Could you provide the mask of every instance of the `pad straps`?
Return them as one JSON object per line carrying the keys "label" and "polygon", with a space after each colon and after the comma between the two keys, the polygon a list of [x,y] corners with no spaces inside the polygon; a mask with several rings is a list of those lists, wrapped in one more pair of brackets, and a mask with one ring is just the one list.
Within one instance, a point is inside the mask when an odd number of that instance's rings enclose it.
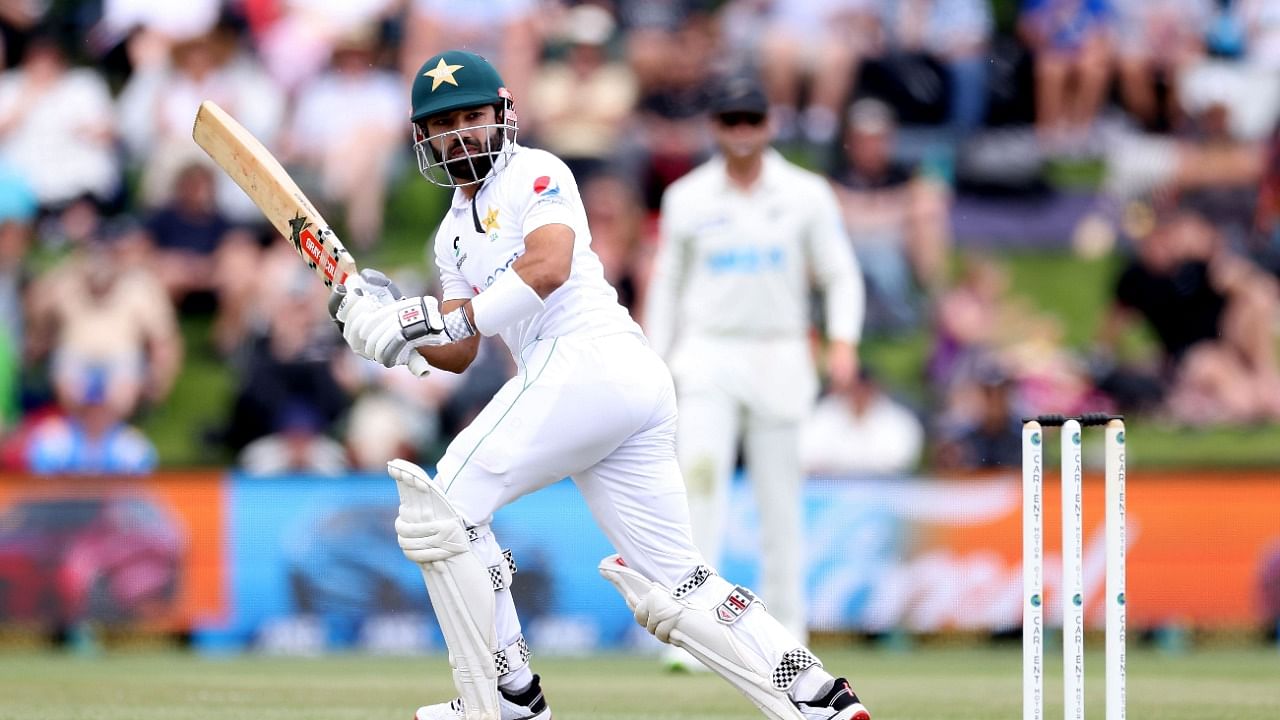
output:
{"label": "pad straps", "polygon": [[523,635],[519,635],[517,640],[494,654],[495,664],[498,676],[503,676],[521,669],[529,663],[531,652]]}

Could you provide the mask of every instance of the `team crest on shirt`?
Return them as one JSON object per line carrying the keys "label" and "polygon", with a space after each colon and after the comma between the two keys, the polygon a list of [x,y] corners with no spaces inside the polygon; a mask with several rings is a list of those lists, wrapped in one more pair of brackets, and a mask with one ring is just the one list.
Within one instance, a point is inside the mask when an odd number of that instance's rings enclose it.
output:
{"label": "team crest on shirt", "polygon": [[559,195],[560,191],[558,183],[548,176],[539,176],[534,182],[533,187],[534,193],[544,197],[550,197]]}
{"label": "team crest on shirt", "polygon": [[498,232],[501,228],[498,219],[499,209],[491,206],[488,209],[484,217],[481,221],[481,226],[490,242],[496,242],[500,236]]}

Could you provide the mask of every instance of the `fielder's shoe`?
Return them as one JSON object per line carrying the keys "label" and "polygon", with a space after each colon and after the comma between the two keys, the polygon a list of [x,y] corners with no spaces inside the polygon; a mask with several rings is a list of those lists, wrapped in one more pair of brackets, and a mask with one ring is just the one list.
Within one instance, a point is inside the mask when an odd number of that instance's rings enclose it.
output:
{"label": "fielder's shoe", "polygon": [[[552,714],[541,691],[539,675],[535,674],[531,685],[520,694],[511,694],[499,688],[499,697],[501,720],[552,720]],[[414,720],[464,720],[465,716],[461,698],[456,698],[450,702],[421,707],[415,712]]]}
{"label": "fielder's shoe", "polygon": [[837,678],[828,692],[822,697],[808,701],[798,701],[796,705],[806,720],[871,720],[870,714],[852,690],[847,680],[843,678]]}

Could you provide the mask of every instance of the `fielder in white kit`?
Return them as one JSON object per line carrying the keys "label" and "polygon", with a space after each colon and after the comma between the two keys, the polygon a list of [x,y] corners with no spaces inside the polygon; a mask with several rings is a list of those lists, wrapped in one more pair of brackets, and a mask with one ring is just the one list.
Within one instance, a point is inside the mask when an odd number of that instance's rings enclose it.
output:
{"label": "fielder in white kit", "polygon": [[405,556],[419,564],[445,638],[459,698],[417,709],[416,720],[550,720],[552,714],[530,661],[511,595],[513,561],[501,551],[489,524],[495,509],[570,475],[617,553],[602,560],[598,570],[619,590],[638,621],[662,641],[685,647],[747,696],[768,718],[792,720],[869,720],[869,714],[843,678],[836,678],[743,587],[735,586],[706,565],[692,542],[683,483],[675,456],[676,406],[670,374],[618,300],[591,248],[584,208],[574,178],[562,162],[549,153],[516,145],[517,122],[511,99],[495,69],[477,54],[454,50],[430,58],[419,71],[412,86],[414,145],[421,172],[432,182],[457,189],[434,241],[444,303],[430,296],[405,298],[377,271],[366,271],[335,291],[330,308],[354,351],[389,367],[406,363],[414,351],[438,368],[461,372],[475,357],[480,335],[500,335],[516,360],[518,372],[449,446],[434,477],[406,460],[388,463],[402,500],[395,528]]}
{"label": "fielder in white kit", "polygon": [[[669,186],[662,200],[659,246],[644,317],[652,348],[668,361],[676,384],[680,414],[677,453],[688,488],[695,543],[712,565],[720,562],[728,507],[728,493],[740,439],[761,525],[761,593],[773,616],[802,641],[806,636],[806,603],[800,424],[812,410],[818,387],[809,335],[810,292],[822,290],[826,333],[825,366],[832,386],[840,391],[855,379],[864,301],[862,278],[845,231],[835,195],[825,179],[788,162],[769,146],[772,133],[764,90],[751,74],[727,77],[711,95],[711,126],[721,153]],[[685,664],[679,653],[669,653],[668,662],[675,668]]]}

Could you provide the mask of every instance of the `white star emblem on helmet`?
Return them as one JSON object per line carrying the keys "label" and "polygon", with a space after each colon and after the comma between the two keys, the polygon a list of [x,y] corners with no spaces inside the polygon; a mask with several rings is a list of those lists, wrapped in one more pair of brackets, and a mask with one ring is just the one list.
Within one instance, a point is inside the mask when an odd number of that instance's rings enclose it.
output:
{"label": "white star emblem on helmet", "polygon": [[433,81],[431,89],[433,92],[438,89],[440,85],[446,82],[455,86],[459,85],[454,76],[455,72],[463,67],[461,64],[448,64],[444,58],[441,57],[436,67],[425,72],[424,76],[431,77]]}

